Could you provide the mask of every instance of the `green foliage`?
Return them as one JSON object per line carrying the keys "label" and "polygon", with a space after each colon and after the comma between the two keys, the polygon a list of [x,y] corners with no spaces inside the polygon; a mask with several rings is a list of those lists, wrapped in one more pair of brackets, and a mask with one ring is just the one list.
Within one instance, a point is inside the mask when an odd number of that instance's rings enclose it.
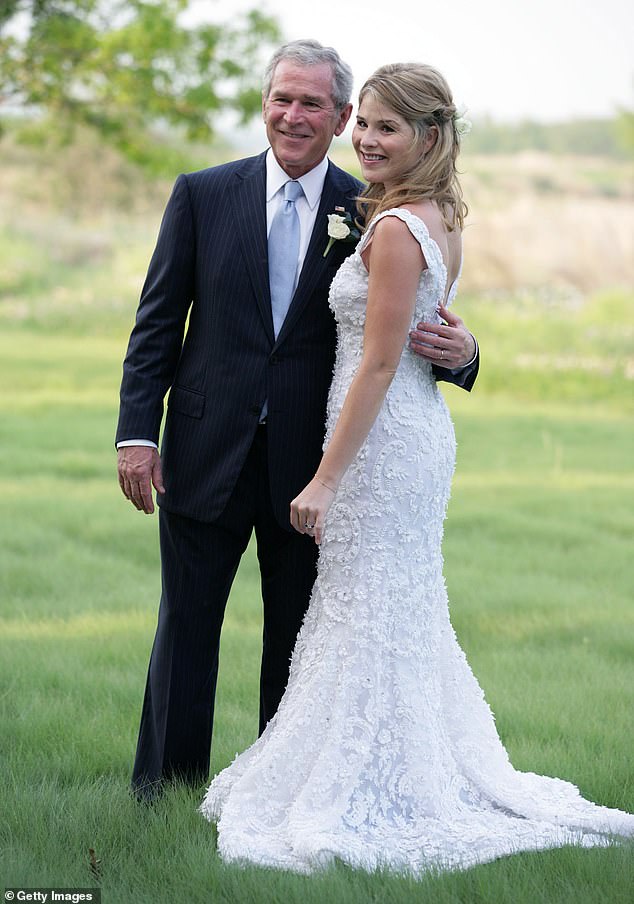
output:
{"label": "green foliage", "polygon": [[[255,9],[235,19],[232,25],[205,24],[187,29],[179,21],[188,4],[186,0],[12,0],[0,21],[0,102],[16,104],[43,114],[40,129],[65,141],[71,140],[78,125],[89,126],[136,163],[156,169],[161,167],[162,150],[152,135],[152,126],[179,131],[190,141],[211,137],[220,110],[235,109],[244,122],[259,110],[260,94],[254,73],[260,73],[264,57],[281,36],[275,20]],[[17,14],[28,12],[28,26],[24,32],[13,27]]]}
{"label": "green foliage", "polygon": [[465,150],[471,153],[491,154],[505,154],[528,150],[535,150],[547,153],[624,158],[631,157],[634,146],[634,112],[622,111],[612,118],[582,118],[556,123],[547,123],[525,120],[516,124],[500,123],[488,117],[475,121],[473,130],[463,142]]}
{"label": "green foliage", "polygon": [[624,156],[631,160],[634,155],[634,110],[630,110],[622,109],[619,113],[616,119],[614,128],[617,144]]}

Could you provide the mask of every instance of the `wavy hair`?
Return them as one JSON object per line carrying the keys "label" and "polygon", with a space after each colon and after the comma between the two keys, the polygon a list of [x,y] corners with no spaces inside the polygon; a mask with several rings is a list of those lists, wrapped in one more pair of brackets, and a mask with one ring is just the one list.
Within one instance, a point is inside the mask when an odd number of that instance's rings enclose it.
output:
{"label": "wavy hair", "polygon": [[353,84],[353,75],[350,66],[342,60],[334,48],[322,45],[314,40],[297,40],[285,44],[274,53],[265,70],[263,81],[263,95],[265,99],[269,96],[272,82],[276,67],[280,61],[287,60],[306,66],[312,66],[322,64],[326,64],[331,67],[333,80],[332,89],[332,100],[337,111],[341,111],[350,101]]}
{"label": "wavy hair", "polygon": [[382,183],[371,183],[358,199],[358,207],[365,222],[387,209],[425,199],[436,200],[448,230],[462,229],[469,209],[464,201],[456,166],[456,162],[460,148],[460,136],[456,127],[457,112],[450,89],[444,77],[430,65],[411,63],[398,63],[381,66],[364,84],[359,95],[359,103],[369,94],[405,119],[414,130],[414,145],[421,144],[433,127],[438,135],[433,145],[402,178],[397,186],[387,191]]}

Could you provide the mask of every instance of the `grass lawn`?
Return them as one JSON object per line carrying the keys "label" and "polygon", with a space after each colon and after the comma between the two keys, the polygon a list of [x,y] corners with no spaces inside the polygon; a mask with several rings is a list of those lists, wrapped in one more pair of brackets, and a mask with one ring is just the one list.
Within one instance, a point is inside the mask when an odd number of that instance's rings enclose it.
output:
{"label": "grass lawn", "polygon": [[[127,790],[159,591],[156,519],[140,515],[121,497],[116,480],[113,443],[120,364],[125,342],[123,335],[55,333],[17,324],[0,336],[0,747],[3,765],[0,791],[1,877],[6,886],[95,886],[88,850],[95,850],[104,904],[175,902],[314,904],[318,902],[450,902],[615,904],[632,900],[634,850],[630,844],[601,851],[567,849],[513,857],[464,872],[421,879],[357,873],[340,866],[318,877],[306,878],[270,871],[224,867],[215,855],[213,831],[196,811],[201,795],[177,787],[150,810],[133,802]],[[459,461],[445,538],[446,571],[455,628],[497,716],[498,728],[516,767],[570,779],[598,803],[634,810],[634,779],[631,762],[634,679],[631,547],[634,524],[634,476],[632,470],[631,388],[618,367],[595,378],[571,366],[560,372],[565,391],[558,396],[556,372],[548,382],[528,349],[511,373],[504,393],[488,373],[472,396],[447,389],[459,440]],[[255,738],[261,624],[256,562],[251,549],[244,560],[229,605],[224,632],[212,770],[220,769]],[[498,328],[482,335],[483,355],[496,373],[511,356],[508,334]],[[622,355],[623,329],[600,335],[600,347]],[[556,338],[551,335],[547,353],[556,353]],[[526,313],[515,313],[526,332]]]}

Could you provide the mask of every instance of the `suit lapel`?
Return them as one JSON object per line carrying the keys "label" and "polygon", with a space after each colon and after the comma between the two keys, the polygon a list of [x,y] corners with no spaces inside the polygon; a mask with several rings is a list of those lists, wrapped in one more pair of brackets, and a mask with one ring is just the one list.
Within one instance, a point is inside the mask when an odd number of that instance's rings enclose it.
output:
{"label": "suit lapel", "polygon": [[328,242],[327,227],[327,214],[335,212],[335,207],[344,206],[351,210],[353,206],[354,191],[351,195],[349,184],[338,178],[339,171],[330,163],[325,180],[313,230],[296,290],[288,312],[276,341],[276,345],[282,342],[299,318],[313,291],[329,264],[328,258],[323,256]]}
{"label": "suit lapel", "polygon": [[233,200],[235,221],[245,263],[264,325],[272,346],[274,342],[274,333],[271,306],[268,270],[268,254],[266,220],[266,172],[265,153],[249,160],[243,169],[239,171],[237,185]]}

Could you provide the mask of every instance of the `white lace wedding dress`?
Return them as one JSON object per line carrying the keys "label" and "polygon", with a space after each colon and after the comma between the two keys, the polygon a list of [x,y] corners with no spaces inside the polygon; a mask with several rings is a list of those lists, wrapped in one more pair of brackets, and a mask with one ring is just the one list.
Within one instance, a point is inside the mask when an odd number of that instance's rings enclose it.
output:
{"label": "white lace wedding dress", "polygon": [[[455,455],[453,426],[430,367],[404,348],[398,369],[378,417],[355,461],[346,473],[328,515],[313,597],[293,654],[289,684],[279,710],[260,739],[213,780],[200,810],[218,826],[218,849],[223,859],[309,872],[336,859],[370,870],[379,866],[417,874],[431,868],[462,868],[507,854],[568,844],[604,845],[615,835],[634,835],[634,816],[589,803],[566,781],[515,771],[497,734],[494,719],[452,630],[442,569],[441,542]],[[330,302],[338,323],[338,350],[329,401],[326,443],[332,432],[361,355],[368,277],[359,252],[373,231],[371,226],[355,253],[344,262],[332,285]],[[428,266],[420,279],[414,321],[436,319],[435,306],[445,298],[446,271],[439,249],[419,217],[398,208],[382,215],[399,216],[420,243]]]}

